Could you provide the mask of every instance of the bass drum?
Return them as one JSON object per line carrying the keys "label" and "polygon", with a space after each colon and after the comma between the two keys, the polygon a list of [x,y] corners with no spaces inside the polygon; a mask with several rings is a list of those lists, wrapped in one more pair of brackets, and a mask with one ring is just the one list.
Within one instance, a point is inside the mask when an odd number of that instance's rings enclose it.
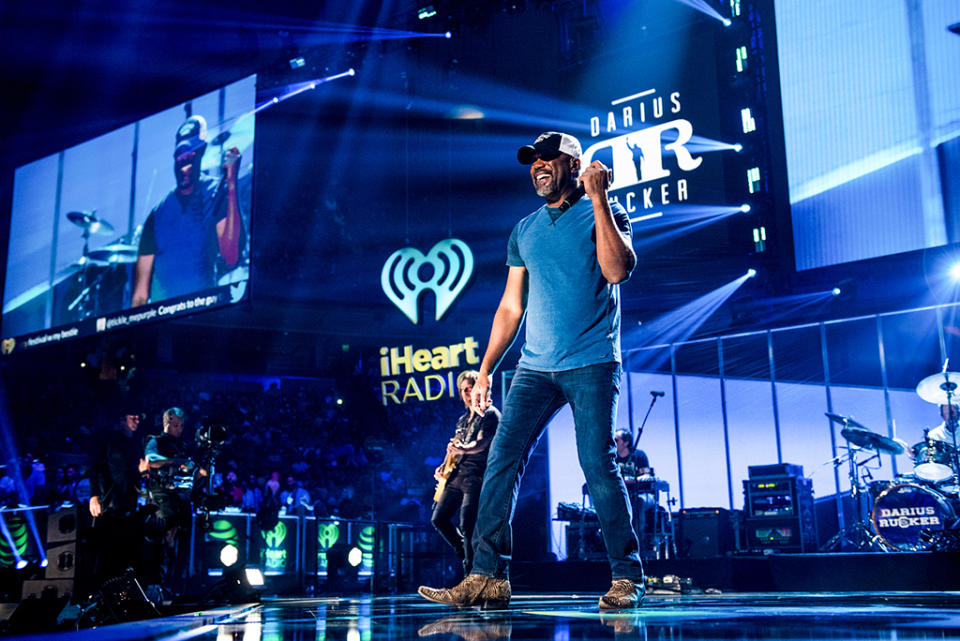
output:
{"label": "bass drum", "polygon": [[892,485],[881,492],[876,498],[871,515],[871,525],[885,548],[894,551],[915,551],[928,550],[936,543],[940,533],[956,516],[946,497],[934,490],[910,483]]}

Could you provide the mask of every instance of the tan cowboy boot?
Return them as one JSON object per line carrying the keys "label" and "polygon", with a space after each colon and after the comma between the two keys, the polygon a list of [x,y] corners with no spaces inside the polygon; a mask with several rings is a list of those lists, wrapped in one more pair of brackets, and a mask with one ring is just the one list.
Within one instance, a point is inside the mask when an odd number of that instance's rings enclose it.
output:
{"label": "tan cowboy boot", "polygon": [[643,582],[638,583],[628,579],[622,579],[618,580],[614,580],[608,592],[599,599],[599,607],[602,609],[624,609],[637,607],[642,600],[645,592],[645,586]]}
{"label": "tan cowboy boot", "polygon": [[477,574],[470,574],[461,583],[451,589],[439,589],[422,586],[417,590],[419,594],[430,601],[458,607],[468,607],[479,606],[484,610],[507,608],[511,597],[510,582],[506,579],[498,579]]}

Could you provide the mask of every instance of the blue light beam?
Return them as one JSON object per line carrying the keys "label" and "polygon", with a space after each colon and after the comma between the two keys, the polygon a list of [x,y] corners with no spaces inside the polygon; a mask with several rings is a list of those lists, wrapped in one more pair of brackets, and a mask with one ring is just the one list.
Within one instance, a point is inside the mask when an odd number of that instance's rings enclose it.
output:
{"label": "blue light beam", "polygon": [[[734,280],[678,308],[660,316],[639,327],[628,330],[624,335],[624,345],[631,351],[658,345],[665,346],[685,341],[693,336],[696,332],[750,277],[748,272]],[[645,359],[642,352],[631,354],[631,363],[640,363],[641,367],[655,369],[660,366],[669,355],[666,350],[650,350]]]}

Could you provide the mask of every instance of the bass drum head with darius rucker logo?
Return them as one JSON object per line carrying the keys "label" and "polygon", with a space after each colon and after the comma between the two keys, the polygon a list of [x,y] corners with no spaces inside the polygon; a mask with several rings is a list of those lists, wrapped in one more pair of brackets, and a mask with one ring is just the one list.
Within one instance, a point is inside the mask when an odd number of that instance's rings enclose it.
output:
{"label": "bass drum head with darius rucker logo", "polygon": [[954,517],[954,512],[944,496],[934,490],[910,483],[892,485],[877,496],[871,515],[871,524],[885,548],[895,551],[916,551],[930,549],[936,542],[941,532]]}

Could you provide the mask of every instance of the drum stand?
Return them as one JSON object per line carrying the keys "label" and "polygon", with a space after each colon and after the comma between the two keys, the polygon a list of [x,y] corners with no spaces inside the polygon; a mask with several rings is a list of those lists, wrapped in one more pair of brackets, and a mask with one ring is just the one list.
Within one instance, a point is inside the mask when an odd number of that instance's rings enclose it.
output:
{"label": "drum stand", "polygon": [[[844,528],[823,545],[823,552],[842,550],[846,547],[852,547],[858,551],[868,551],[877,549],[877,538],[864,519],[862,498],[865,489],[860,480],[860,468],[879,456],[879,452],[859,463],[855,458],[862,449],[848,445],[846,458],[849,463],[849,475],[851,487],[851,495],[854,499],[856,522]],[[843,457],[835,460],[834,464],[839,466],[843,461]]]}

